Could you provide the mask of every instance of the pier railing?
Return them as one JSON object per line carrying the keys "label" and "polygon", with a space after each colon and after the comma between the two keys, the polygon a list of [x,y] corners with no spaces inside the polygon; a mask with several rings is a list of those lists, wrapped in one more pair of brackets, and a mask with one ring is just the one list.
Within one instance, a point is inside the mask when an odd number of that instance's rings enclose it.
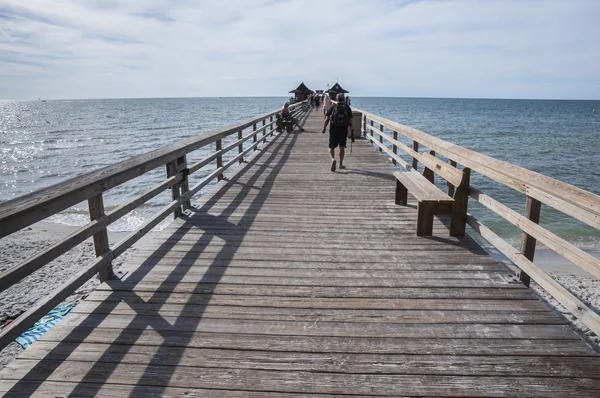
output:
{"label": "pier railing", "polygon": [[[516,248],[507,242],[471,214],[467,218],[468,224],[492,245],[512,261],[519,269],[518,276],[521,281],[528,286],[531,278],[586,325],[593,332],[600,336],[600,316],[592,310],[549,275],[533,263],[536,245],[538,240],[557,253],[575,264],[596,278],[600,280],[600,261],[589,254],[539,225],[540,214],[542,203],[597,229],[600,229],[600,196],[527,169],[476,152],[437,138],[415,129],[358,109],[353,110],[362,113],[362,134],[380,150],[388,155],[393,163],[408,169],[416,169],[424,154],[418,151],[427,147],[427,153],[444,156],[453,167],[462,166],[524,194],[526,209],[524,216],[474,187],[470,185],[469,196],[521,230],[522,239],[520,248]],[[402,137],[413,142],[410,146],[398,140]],[[408,155],[409,162],[405,161],[400,155]],[[449,184],[448,191],[453,189]]]}
{"label": "pier railing", "polygon": [[[276,134],[276,114],[280,111],[275,111],[236,125],[179,141],[167,147],[146,153],[0,204],[0,238],[4,237],[87,200],[91,222],[41,252],[10,268],[0,274],[0,292],[9,288],[89,238],[93,237],[97,259],[82,269],[48,296],[37,303],[0,332],[0,351],[58,304],[74,292],[95,274],[99,273],[100,281],[113,277],[111,262],[172,213],[177,217],[190,207],[190,199],[213,180],[221,180],[225,171],[234,165],[241,164],[248,152],[257,151],[260,143],[266,143],[267,138]],[[166,190],[171,190],[172,201],[145,222],[139,229],[111,247],[108,236],[107,227]],[[159,167],[166,167],[166,179],[148,191],[109,212],[105,211],[103,198],[106,191],[143,175]],[[212,154],[192,164],[188,164],[187,155],[213,144],[215,148]],[[188,176],[214,162],[217,166],[196,184],[190,187]],[[291,113],[298,117],[303,111],[303,102],[290,106]],[[238,154],[223,164],[223,155],[236,150]],[[238,139],[223,147],[223,139],[232,136]],[[243,145],[252,139],[252,145]]]}

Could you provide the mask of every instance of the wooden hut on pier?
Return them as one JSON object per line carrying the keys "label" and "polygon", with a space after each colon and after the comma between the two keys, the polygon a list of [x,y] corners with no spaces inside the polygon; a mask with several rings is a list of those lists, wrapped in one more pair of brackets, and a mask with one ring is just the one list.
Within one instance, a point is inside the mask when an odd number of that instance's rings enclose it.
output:
{"label": "wooden hut on pier", "polygon": [[294,94],[294,102],[296,102],[303,101],[307,99],[309,95],[313,93],[313,91],[311,90],[302,82],[296,89],[289,92]]}
{"label": "wooden hut on pier", "polygon": [[336,97],[338,93],[348,93],[350,92],[344,89],[336,82],[331,88],[326,91],[332,99],[335,100]]}

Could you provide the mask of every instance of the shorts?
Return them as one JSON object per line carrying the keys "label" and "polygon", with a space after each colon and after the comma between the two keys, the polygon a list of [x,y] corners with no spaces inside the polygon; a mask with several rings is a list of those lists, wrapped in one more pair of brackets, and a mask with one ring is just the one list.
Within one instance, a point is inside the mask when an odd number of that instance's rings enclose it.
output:
{"label": "shorts", "polygon": [[347,137],[348,131],[348,127],[343,127],[331,126],[329,133],[329,148],[333,148],[340,147],[346,148]]}

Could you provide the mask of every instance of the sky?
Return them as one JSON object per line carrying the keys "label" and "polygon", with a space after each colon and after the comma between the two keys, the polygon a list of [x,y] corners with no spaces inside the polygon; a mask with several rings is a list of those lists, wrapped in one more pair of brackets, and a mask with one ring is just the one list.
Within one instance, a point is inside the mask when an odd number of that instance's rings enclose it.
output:
{"label": "sky", "polygon": [[0,0],[0,99],[31,99],[250,96],[285,96],[302,81],[311,89],[323,89],[337,81],[354,96],[496,98],[600,99],[600,0],[217,0]]}

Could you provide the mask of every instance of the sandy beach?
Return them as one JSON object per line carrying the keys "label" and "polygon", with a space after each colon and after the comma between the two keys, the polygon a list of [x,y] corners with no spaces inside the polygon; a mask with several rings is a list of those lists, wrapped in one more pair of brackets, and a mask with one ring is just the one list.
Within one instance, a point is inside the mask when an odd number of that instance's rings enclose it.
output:
{"label": "sandy beach", "polygon": [[[93,242],[91,238],[86,241],[5,291],[0,294],[0,327],[32,307],[38,300],[56,289],[82,267],[92,261],[95,257]],[[77,227],[45,222],[41,222],[0,240],[0,273],[26,259],[35,253],[53,244],[73,232]],[[98,277],[93,277],[62,303],[76,303],[86,296],[99,285]],[[20,353],[23,349],[14,341],[0,353],[0,369]],[[117,274],[119,269],[133,253],[136,248],[131,248],[112,263]],[[124,232],[109,232],[109,239],[112,244],[118,242],[129,234]]]}
{"label": "sandy beach", "polygon": [[[579,267],[552,251],[547,249],[537,249],[535,256],[534,263],[551,276],[573,294],[597,313],[600,314],[600,281]],[[532,280],[531,287],[543,300],[566,318],[576,329],[576,330],[590,342],[600,349],[600,337],[593,333],[564,307],[537,284]],[[502,263],[512,270],[516,270],[516,267],[504,256],[495,249],[486,248],[493,258]],[[597,258],[600,258],[600,250],[588,250],[587,252]]]}
{"label": "sandy beach", "polygon": [[[0,294],[0,325],[4,325],[8,320],[13,319],[31,307],[38,300],[55,289],[81,267],[94,259],[93,241],[90,239],[19,283]],[[0,240],[0,272],[25,259],[33,253],[50,245],[72,232],[76,228],[58,224],[42,222]],[[549,250],[539,250],[536,254],[536,263],[578,297],[596,311],[600,313],[600,282],[591,276]],[[579,331],[581,335],[586,336],[589,342],[600,346],[600,338],[592,333],[536,284],[532,282],[532,288],[551,306],[566,317]],[[76,304],[100,284],[95,276],[64,302]],[[0,353],[0,369],[17,356],[23,349],[16,343],[12,343]],[[119,274],[119,269],[135,251],[135,246],[114,262],[115,271]],[[110,242],[117,242],[125,237],[128,233],[110,233]],[[492,250],[490,254],[499,261],[508,264],[508,260]],[[596,250],[592,254],[600,256]]]}

